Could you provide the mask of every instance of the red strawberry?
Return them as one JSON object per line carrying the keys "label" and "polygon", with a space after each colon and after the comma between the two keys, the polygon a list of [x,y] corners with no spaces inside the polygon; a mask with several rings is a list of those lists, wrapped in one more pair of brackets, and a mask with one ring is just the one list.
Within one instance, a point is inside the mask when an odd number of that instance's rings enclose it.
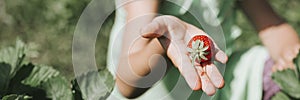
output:
{"label": "red strawberry", "polygon": [[213,43],[211,39],[204,35],[196,35],[198,36],[194,36],[189,42],[187,46],[189,47],[187,49],[189,53],[188,55],[189,55],[191,59],[193,64],[201,64],[205,62],[210,62],[213,54],[214,47]]}

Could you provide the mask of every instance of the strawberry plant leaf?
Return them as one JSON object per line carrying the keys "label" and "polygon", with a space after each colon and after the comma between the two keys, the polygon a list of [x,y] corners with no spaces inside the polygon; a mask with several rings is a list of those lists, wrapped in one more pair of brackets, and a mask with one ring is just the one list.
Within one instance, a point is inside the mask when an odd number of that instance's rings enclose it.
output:
{"label": "strawberry plant leaf", "polygon": [[14,47],[10,47],[1,49],[0,52],[0,62],[4,62],[10,64],[11,66],[11,68],[9,78],[12,78],[20,68],[21,66],[21,64],[25,55],[24,53],[25,45],[22,41],[18,39],[16,42],[16,46]]}
{"label": "strawberry plant leaf", "polygon": [[0,72],[1,70],[0,77],[0,95],[2,95],[4,93],[8,86],[10,78],[6,76],[9,76],[11,68],[12,67],[8,64],[2,62],[1,64],[0,62]]}
{"label": "strawberry plant leaf", "polygon": [[69,84],[66,79],[63,77],[59,76],[59,72],[51,67],[49,66],[42,65],[39,65],[35,66],[28,77],[22,81],[23,84],[28,85],[32,87],[38,87],[44,90],[45,90],[47,97],[50,98],[54,99],[71,100],[72,98],[71,87],[69,86],[70,82]]}
{"label": "strawberry plant leaf", "polygon": [[45,90],[48,98],[50,98],[54,100],[72,100],[72,95],[71,88],[70,84],[65,77],[57,76],[55,77],[54,77],[46,81],[41,84],[41,88]]}
{"label": "strawberry plant leaf", "polygon": [[23,84],[22,81],[28,77],[32,71],[34,67],[34,65],[30,63],[25,65],[22,65],[22,66],[16,73],[14,77],[11,79],[8,87],[8,91],[5,92],[6,94],[9,93],[21,95],[25,94],[28,95],[32,96],[33,99],[38,99],[45,100],[46,98],[46,94],[45,90],[41,89],[37,87],[32,87],[28,85]]}
{"label": "strawberry plant leaf", "polygon": [[33,98],[31,96],[25,95],[9,94],[11,95],[7,95],[2,98],[2,100],[30,100]]}
{"label": "strawberry plant leaf", "polygon": [[29,85],[33,87],[37,87],[38,86],[43,82],[45,82],[50,79],[59,75],[59,72],[51,67],[49,66],[42,65],[39,65],[35,66],[30,74],[27,78],[22,81],[23,84]]}
{"label": "strawberry plant leaf", "polygon": [[275,82],[276,83],[277,83],[282,90],[282,91],[286,93],[290,96],[295,98],[300,99],[300,82],[297,77],[294,71],[290,69],[286,69],[288,70],[278,71],[272,74],[272,77]]}
{"label": "strawberry plant leaf", "polygon": [[91,71],[76,78],[78,84],[81,91],[82,98],[88,100],[96,100],[103,99],[107,98],[110,94],[113,88],[114,84],[114,83],[113,77],[107,69],[105,69],[98,72],[96,71]]}
{"label": "strawberry plant leaf", "polygon": [[276,95],[272,97],[272,100],[290,100],[288,96],[282,92],[279,92],[275,94]]}

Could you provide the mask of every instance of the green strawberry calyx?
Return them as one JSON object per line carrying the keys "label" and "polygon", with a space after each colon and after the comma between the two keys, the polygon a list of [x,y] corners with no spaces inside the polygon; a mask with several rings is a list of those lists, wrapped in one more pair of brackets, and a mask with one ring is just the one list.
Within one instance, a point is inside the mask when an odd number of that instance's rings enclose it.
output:
{"label": "green strawberry calyx", "polygon": [[200,61],[201,63],[201,59],[206,60],[207,60],[209,59],[205,56],[209,53],[204,51],[208,50],[209,47],[208,46],[204,46],[204,42],[200,40],[194,40],[196,41],[192,41],[192,46],[190,49],[188,46],[187,51],[188,51],[190,55],[189,56],[192,61],[192,64],[195,64],[196,60]]}

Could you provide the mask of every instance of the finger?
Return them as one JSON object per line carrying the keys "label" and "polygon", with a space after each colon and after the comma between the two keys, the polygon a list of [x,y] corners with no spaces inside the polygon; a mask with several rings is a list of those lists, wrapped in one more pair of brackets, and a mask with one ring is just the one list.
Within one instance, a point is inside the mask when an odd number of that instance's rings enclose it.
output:
{"label": "finger", "polygon": [[172,40],[178,40],[182,39],[182,37],[186,34],[184,34],[186,30],[184,23],[179,19],[173,16],[170,16],[166,15],[164,16],[156,17],[152,22],[143,28],[141,32],[143,37],[150,38],[160,37],[161,36],[165,34],[163,33],[168,33],[170,34],[166,34],[167,39],[168,38],[172,38]]}
{"label": "finger", "polygon": [[201,84],[200,79],[190,60],[188,56],[187,57],[187,52],[185,48],[181,48],[186,46],[182,43],[184,42],[171,42],[169,49],[167,53],[169,57],[173,63],[179,70],[182,75],[185,79],[188,84],[191,88],[191,89],[195,90],[199,90],[201,88]]}
{"label": "finger", "polygon": [[291,50],[289,51],[284,52],[283,56],[286,61],[291,61],[298,55]]}
{"label": "finger", "polygon": [[275,63],[275,66],[276,70],[281,71],[284,69],[284,65],[285,65],[284,61],[281,59],[276,62],[278,63]]}
{"label": "finger", "polygon": [[293,62],[292,61],[288,61],[290,62],[287,62],[287,68],[294,69],[296,68]]}
{"label": "finger", "polygon": [[295,69],[296,68],[294,64],[292,63],[294,62],[284,62],[284,63],[283,65],[281,60],[280,62],[278,62],[273,66],[272,71],[272,72],[281,71],[282,71],[289,68],[291,69]]}
{"label": "finger", "polygon": [[166,29],[163,28],[165,27],[162,27],[159,21],[156,20],[158,19],[154,19],[153,21],[141,29],[142,37],[147,38],[156,38],[162,36]]}
{"label": "finger", "polygon": [[[294,66],[293,59],[297,56],[294,56],[295,54],[291,55],[287,56],[289,55],[285,55],[285,58],[284,56],[285,59],[280,59],[280,63],[279,61],[280,65],[282,62],[283,64],[282,63],[283,69],[291,68],[289,69],[295,69],[295,64]],[[290,52],[285,52],[288,53],[292,53]]]}
{"label": "finger", "polygon": [[197,66],[195,67],[197,71],[199,76],[200,76],[202,85],[202,90],[209,96],[210,96],[214,95],[216,91],[214,86],[206,74],[204,69],[200,66]]}
{"label": "finger", "polygon": [[293,63],[293,59],[288,59],[284,58],[286,59],[279,59],[278,61],[278,65],[280,66],[277,66],[281,68],[281,66],[283,70],[286,69],[291,68],[289,69],[294,69],[295,68]]}
{"label": "finger", "polygon": [[228,61],[228,57],[224,51],[223,53],[223,51],[218,49],[216,53],[215,54],[215,59],[219,62],[220,62],[224,64]]}
{"label": "finger", "polygon": [[224,81],[223,77],[214,64],[209,64],[207,65],[206,66],[206,73],[211,81],[215,87],[220,88],[222,88],[224,85]]}

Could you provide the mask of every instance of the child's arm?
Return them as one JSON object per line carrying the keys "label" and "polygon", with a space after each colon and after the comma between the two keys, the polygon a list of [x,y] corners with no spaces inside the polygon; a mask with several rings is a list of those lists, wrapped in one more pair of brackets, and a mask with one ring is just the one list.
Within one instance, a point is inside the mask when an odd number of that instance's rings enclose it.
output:
{"label": "child's arm", "polygon": [[126,97],[131,98],[137,97],[146,91],[149,87],[140,88],[137,86],[132,86],[133,83],[137,83],[140,79],[135,75],[143,76],[147,75],[150,71],[148,64],[149,59],[152,55],[157,54],[164,55],[164,50],[160,45],[157,39],[153,39],[153,40],[141,38],[140,33],[141,28],[151,22],[154,17],[156,16],[158,4],[158,0],[122,0],[123,3],[130,1],[132,1],[124,5],[126,13],[126,26],[124,26],[123,38],[122,47],[119,65],[118,66],[116,82],[117,85],[121,94]]}
{"label": "child's arm", "polygon": [[[164,62],[163,64],[164,59],[156,55],[156,54],[165,56],[166,55],[170,58],[172,62],[179,70],[189,86],[194,90],[198,90],[201,89],[209,95],[213,95],[217,88],[222,88],[224,85],[224,81],[222,76],[214,64],[203,65],[204,69],[197,64],[197,68],[192,64],[190,59],[187,54],[187,43],[193,36],[198,35],[208,35],[201,30],[193,26],[182,21],[175,17],[169,16],[165,16],[155,17],[158,5],[158,1],[154,0],[137,0],[128,5],[124,5],[127,12],[127,21],[124,32],[123,47],[122,49],[120,61],[118,66],[116,83],[122,95],[128,98],[134,98],[139,96],[149,89],[151,86],[164,76],[163,74],[167,66]],[[216,49],[213,50],[215,55],[211,55],[218,61],[224,63],[227,61],[227,57],[225,53],[218,49],[215,44]],[[156,35],[159,34],[166,33],[167,35],[172,37],[170,40],[166,39],[157,40],[162,36]],[[168,43],[168,42],[172,44],[168,45],[164,45],[164,43]],[[146,76],[150,73],[153,76]],[[169,48],[166,51],[165,48]],[[164,47],[161,46],[162,43]]]}
{"label": "child's arm", "polygon": [[276,63],[274,67],[272,67],[276,70],[281,70],[287,68],[294,68],[292,60],[297,56],[300,47],[299,40],[298,36],[295,30],[289,25],[285,23],[283,19],[278,16],[273,10],[270,5],[266,0],[240,0],[239,3],[244,12],[255,27],[258,31],[262,42],[266,47],[270,53],[270,54],[272,58],[275,62]]}

